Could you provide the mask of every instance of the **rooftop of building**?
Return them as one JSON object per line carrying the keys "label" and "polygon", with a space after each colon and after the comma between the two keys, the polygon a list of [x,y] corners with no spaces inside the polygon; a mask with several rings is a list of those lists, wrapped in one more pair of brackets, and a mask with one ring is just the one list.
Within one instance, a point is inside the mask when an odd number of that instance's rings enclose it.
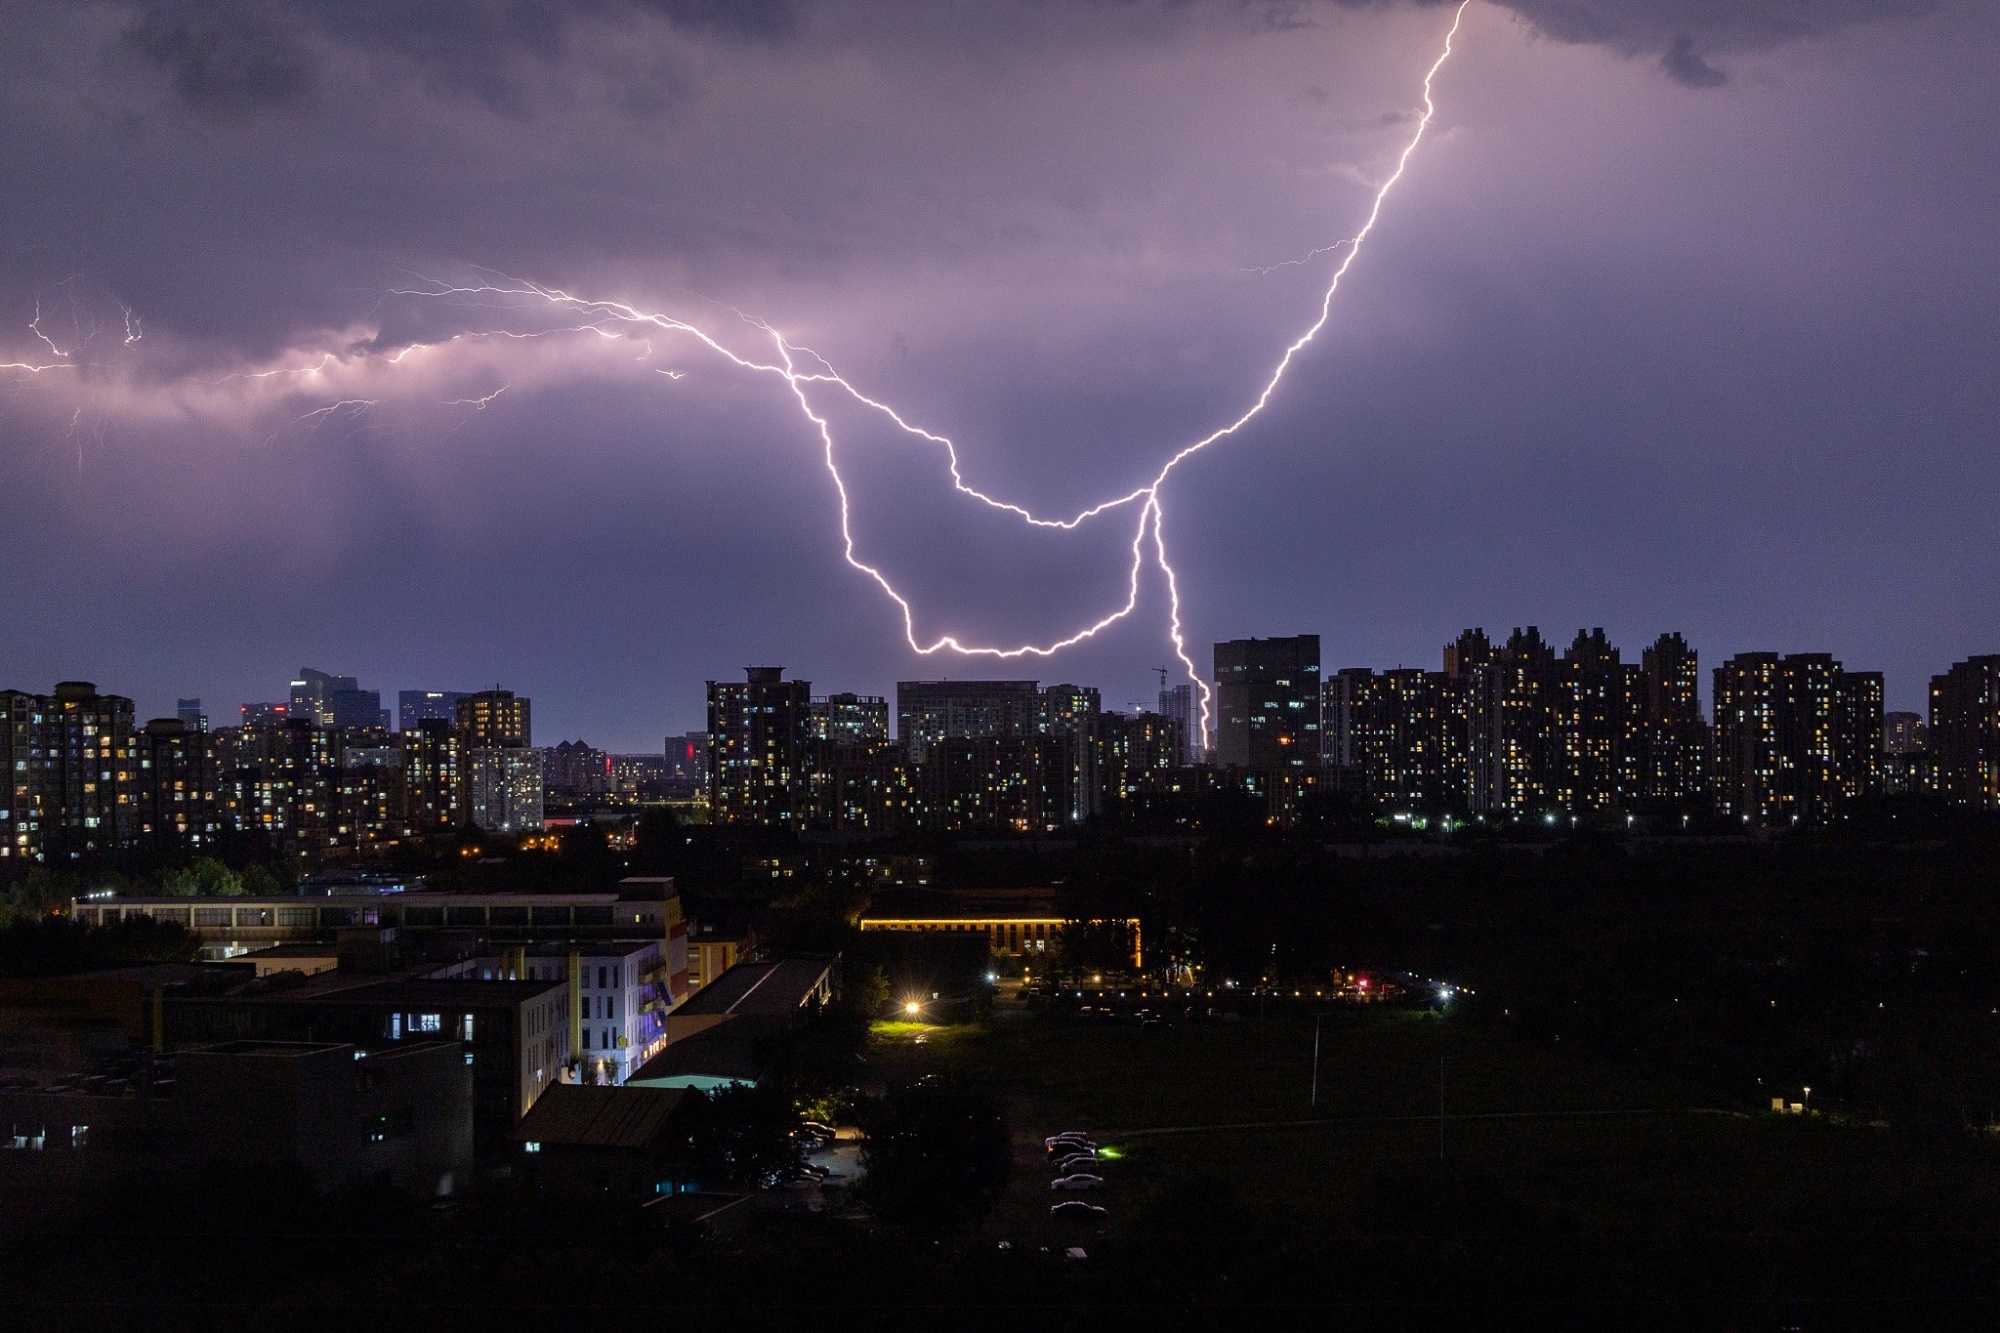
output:
{"label": "rooftop of building", "polygon": [[682,1016],[715,1015],[790,1015],[803,1008],[829,985],[832,959],[789,959],[770,962],[736,964],[695,994],[675,1012]]}
{"label": "rooftop of building", "polygon": [[943,890],[919,888],[899,888],[876,891],[862,917],[863,922],[903,919],[970,921],[1061,921],[1069,919],[1054,888],[1028,888],[1005,890]]}
{"label": "rooftop of building", "polygon": [[647,1087],[603,1087],[591,1085],[555,1084],[541,1094],[512,1133],[515,1141],[561,1146],[637,1150],[658,1144],[685,1095],[682,1090]]}
{"label": "rooftop of building", "polygon": [[565,957],[573,951],[584,958],[625,957],[651,949],[657,950],[663,947],[663,941],[658,936],[637,936],[630,938],[608,938],[575,940],[539,941],[522,946],[522,951],[526,957],[540,958]]}
{"label": "rooftop of building", "polygon": [[353,1049],[345,1044],[299,1041],[246,1040],[224,1042],[194,1049],[183,1054],[198,1056],[252,1057],[282,1059],[293,1059]]}
{"label": "rooftop of building", "polygon": [[756,1057],[759,1044],[782,1026],[769,1018],[747,1024],[726,1022],[670,1045],[627,1077],[627,1086],[661,1086],[672,1081],[683,1087],[713,1087],[735,1082],[755,1084],[764,1076],[764,1063]]}

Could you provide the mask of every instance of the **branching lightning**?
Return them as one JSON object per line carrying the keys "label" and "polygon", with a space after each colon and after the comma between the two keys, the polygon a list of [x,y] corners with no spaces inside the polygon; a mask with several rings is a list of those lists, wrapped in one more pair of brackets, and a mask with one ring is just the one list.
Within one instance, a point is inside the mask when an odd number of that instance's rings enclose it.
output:
{"label": "branching lightning", "polygon": [[[1048,657],[1089,639],[1133,613],[1148,560],[1160,571],[1168,597],[1168,637],[1187,676],[1199,691],[1202,734],[1206,737],[1211,717],[1210,690],[1189,653],[1183,630],[1178,581],[1165,538],[1163,488],[1181,463],[1240,432],[1265,410],[1299,354],[1315,340],[1330,318],[1334,297],[1434,118],[1433,81],[1450,57],[1469,0],[1460,0],[1439,54],[1422,77],[1422,112],[1386,179],[1376,188],[1364,223],[1353,235],[1294,259],[1250,271],[1265,274],[1340,252],[1310,324],[1285,347],[1247,408],[1229,422],[1176,449],[1150,477],[1125,492],[1063,517],[1043,516],[967,482],[954,440],[909,421],[890,405],[863,392],[818,352],[789,340],[765,321],[733,311],[769,350],[746,354],[690,321],[620,301],[582,296],[560,289],[496,278],[463,285],[430,281],[392,294],[518,309],[523,303],[568,312],[577,319],[565,327],[531,331],[489,330],[464,332],[434,343],[413,342],[378,360],[391,366],[459,342],[491,338],[522,339],[588,334],[619,341],[640,331],[685,336],[739,369],[781,379],[819,440],[823,461],[838,496],[843,559],[874,582],[901,612],[905,639],[912,651],[925,657],[942,651],[1001,659]],[[969,642],[949,633],[921,640],[912,603],[881,569],[860,557],[852,527],[850,499],[833,427],[815,394],[841,393],[858,406],[879,415],[908,437],[942,451],[956,492],[1038,528],[1070,530],[1117,510],[1134,513],[1125,598],[1089,623],[1050,641],[1009,646]],[[246,372],[213,382],[293,377],[318,381],[354,360],[378,355],[356,346],[345,353],[329,352],[316,364]],[[330,420],[350,421],[377,403],[375,399],[345,398],[289,421],[269,438],[301,425],[316,429]],[[33,372],[76,368],[75,349],[64,350],[44,330],[40,299],[30,328],[57,358],[50,364],[0,363],[0,368]],[[513,385],[511,380],[484,396],[449,400],[448,405],[483,410]],[[141,337],[139,319],[123,306],[127,345]],[[641,336],[643,362],[653,353],[652,343]],[[657,372],[677,381],[684,372],[662,368]],[[83,343],[101,331],[93,325]]]}

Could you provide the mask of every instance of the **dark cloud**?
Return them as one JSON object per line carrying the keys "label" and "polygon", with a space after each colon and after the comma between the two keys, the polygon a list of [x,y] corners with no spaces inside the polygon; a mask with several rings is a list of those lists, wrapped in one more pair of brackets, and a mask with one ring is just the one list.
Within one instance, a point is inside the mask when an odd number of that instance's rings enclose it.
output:
{"label": "dark cloud", "polygon": [[[816,31],[839,43],[863,28],[923,43],[1025,41],[1050,14],[1095,10],[1125,23],[1133,40],[1144,40],[1161,23],[1190,23],[1215,15],[1271,31],[1316,27],[1318,11],[1396,8],[1397,0],[1085,0],[1021,7],[1021,23],[1010,25],[969,9],[950,22],[933,0],[877,0],[858,7],[833,4],[803,12],[794,0],[279,0],[199,0],[145,7],[125,31],[121,45],[167,75],[182,100],[202,114],[234,114],[301,101],[313,90],[315,44],[346,48],[376,62],[407,67],[440,90],[474,97],[515,116],[533,110],[535,78],[578,59],[576,33],[584,24],[624,31],[631,44],[647,45],[647,25],[693,41],[774,44],[809,38]],[[1496,0],[1555,41],[1606,47],[1628,56],[1654,56],[1667,76],[1686,87],[1713,88],[1728,81],[1707,55],[1770,47],[1857,24],[1917,16],[1935,10],[1938,0],[1535,0]],[[1444,8],[1454,0],[1401,0],[1418,8]]]}
{"label": "dark cloud", "polygon": [[119,42],[123,50],[164,73],[181,99],[198,112],[230,116],[304,102],[311,94],[315,71],[311,55],[288,28],[247,7],[229,3],[177,3],[149,7],[137,15],[125,29]]}
{"label": "dark cloud", "polygon": [[1693,88],[1714,88],[1726,83],[1726,75],[1708,63],[1701,53],[1759,50],[1861,24],[1919,17],[1937,10],[1938,0],[1700,0],[1498,0],[1555,41],[1607,47],[1629,56],[1658,54],[1661,69],[1675,81]]}
{"label": "dark cloud", "polygon": [[1707,63],[1695,49],[1692,36],[1681,34],[1660,58],[1660,67],[1675,81],[1692,88],[1717,88],[1727,82],[1727,75]]}

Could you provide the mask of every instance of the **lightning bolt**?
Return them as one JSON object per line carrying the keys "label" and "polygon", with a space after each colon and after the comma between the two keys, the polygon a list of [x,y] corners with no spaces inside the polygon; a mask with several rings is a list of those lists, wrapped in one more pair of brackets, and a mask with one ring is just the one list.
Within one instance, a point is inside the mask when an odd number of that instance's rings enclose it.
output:
{"label": "lightning bolt", "polygon": [[[1351,237],[1260,272],[1303,263],[1321,253],[1346,250],[1327,282],[1314,320],[1285,347],[1249,406],[1231,421],[1180,448],[1144,483],[1065,518],[1046,517],[981,490],[965,479],[955,441],[907,420],[890,405],[864,393],[816,351],[790,341],[768,324],[736,312],[770,341],[771,359],[741,354],[704,329],[669,314],[645,311],[623,301],[594,299],[530,283],[459,286],[438,283],[399,294],[469,300],[476,298],[525,298],[586,315],[588,322],[579,327],[603,334],[605,323],[641,325],[690,336],[740,369],[781,377],[819,438],[824,462],[838,496],[843,557],[851,567],[871,579],[900,610],[907,645],[924,657],[943,651],[1002,660],[1051,656],[1091,638],[1132,614],[1149,551],[1168,591],[1170,642],[1190,681],[1199,689],[1203,737],[1211,722],[1211,691],[1188,651],[1183,630],[1177,573],[1168,555],[1162,489],[1181,463],[1240,432],[1265,410],[1297,357],[1327,325],[1339,287],[1379,220],[1389,194],[1399,182],[1435,115],[1434,80],[1451,55],[1468,0],[1456,8],[1441,50],[1422,78],[1423,110],[1394,167],[1375,192],[1363,226]],[[971,643],[951,634],[920,640],[912,604],[880,568],[859,557],[851,523],[851,503],[831,422],[813,403],[810,388],[828,386],[890,421],[898,430],[943,450],[955,491],[1037,527],[1072,530],[1102,515],[1136,504],[1126,598],[1121,604],[1073,632],[1047,642],[1005,646]]]}
{"label": "lightning bolt", "polygon": [[[1168,637],[1189,681],[1199,690],[1202,738],[1205,742],[1211,719],[1211,690],[1189,653],[1184,633],[1178,576],[1168,552],[1163,489],[1181,463],[1236,435],[1263,413],[1301,352],[1313,342],[1328,322],[1339,287],[1379,220],[1387,200],[1434,119],[1433,83],[1451,55],[1469,0],[1460,0],[1438,56],[1422,77],[1422,111],[1391,172],[1375,190],[1364,224],[1351,237],[1252,272],[1265,273],[1304,264],[1322,254],[1344,251],[1325,285],[1314,319],[1285,347],[1247,407],[1230,421],[1175,450],[1146,481],[1066,517],[1047,517],[968,483],[953,439],[915,424],[841,375],[824,355],[788,339],[764,321],[728,308],[768,346],[767,353],[743,353],[691,321],[622,301],[584,296],[534,283],[494,279],[463,285],[429,281],[390,294],[480,306],[493,302],[509,309],[538,305],[582,317],[566,327],[531,331],[469,330],[437,342],[408,344],[380,359],[390,366],[465,341],[491,338],[528,339],[588,334],[619,341],[635,328],[690,338],[738,369],[781,379],[819,440],[823,460],[838,497],[843,558],[849,566],[871,579],[900,610],[906,644],[922,657],[945,651],[1000,660],[1054,656],[1127,618],[1137,606],[1141,578],[1149,561],[1162,575],[1168,598]],[[881,569],[860,557],[852,528],[850,499],[832,424],[813,398],[816,392],[835,392],[887,420],[906,436],[942,451],[955,492],[1041,529],[1070,530],[1115,511],[1134,511],[1126,594],[1122,603],[1061,638],[1009,646],[968,642],[952,634],[920,639],[913,605]],[[271,441],[295,425],[316,427],[342,414],[361,415],[378,400],[347,398],[307,413],[272,434]],[[329,353],[316,365],[280,368],[224,378],[318,377],[348,362],[348,355]],[[56,364],[4,363],[0,368],[33,371],[74,368],[73,358],[43,331],[40,299],[30,328],[58,357]],[[511,386],[511,380],[483,398],[452,400],[480,411]],[[140,340],[139,319],[125,307],[126,343]],[[357,347],[349,355],[371,359],[375,354]],[[660,370],[672,380],[682,377],[679,370]],[[643,337],[643,361],[654,349]]]}
{"label": "lightning bolt", "polygon": [[510,380],[488,395],[478,398],[450,400],[444,404],[448,406],[467,405],[482,411],[512,385]]}

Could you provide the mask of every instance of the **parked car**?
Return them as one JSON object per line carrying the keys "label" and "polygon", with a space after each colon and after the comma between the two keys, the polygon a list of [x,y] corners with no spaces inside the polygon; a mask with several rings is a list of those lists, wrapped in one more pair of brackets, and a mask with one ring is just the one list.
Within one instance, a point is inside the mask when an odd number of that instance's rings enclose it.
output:
{"label": "parked car", "polygon": [[1052,1218],[1077,1221],[1088,1221],[1101,1219],[1107,1216],[1108,1212],[1105,1208],[1079,1200],[1067,1200],[1050,1206],[1050,1214]]}
{"label": "parked car", "polygon": [[1095,1152],[1079,1152],[1062,1158],[1053,1164],[1053,1170],[1059,1174],[1066,1174],[1079,1169],[1093,1166],[1097,1160]]}
{"label": "parked car", "polygon": [[1075,1152],[1088,1150],[1094,1152],[1098,1145],[1080,1134],[1073,1136],[1066,1135],[1046,1140],[1046,1146],[1050,1156],[1068,1155]]}
{"label": "parked car", "polygon": [[1086,1173],[1074,1173],[1057,1179],[1051,1182],[1051,1190],[1071,1192],[1101,1190],[1105,1185],[1101,1177]]}

